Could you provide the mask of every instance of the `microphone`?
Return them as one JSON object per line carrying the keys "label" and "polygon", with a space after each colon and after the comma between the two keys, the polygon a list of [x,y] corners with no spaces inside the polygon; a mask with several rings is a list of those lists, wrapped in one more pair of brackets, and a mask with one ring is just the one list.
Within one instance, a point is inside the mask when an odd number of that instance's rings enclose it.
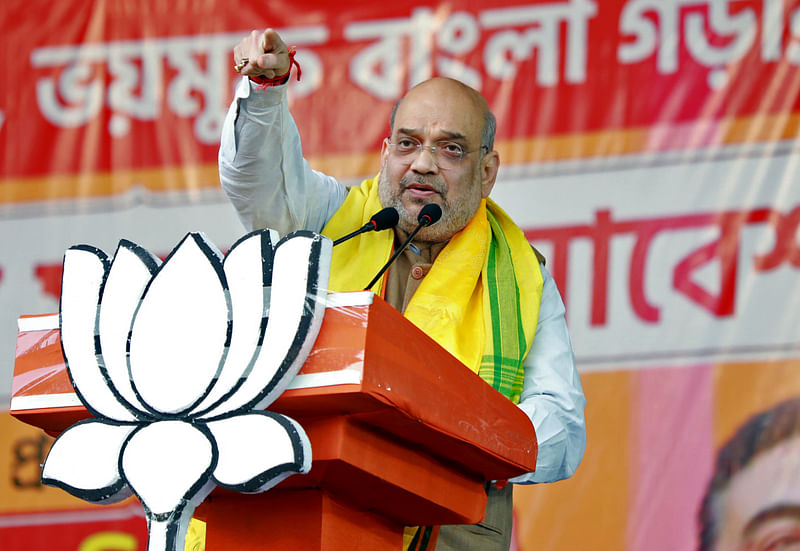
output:
{"label": "microphone", "polygon": [[370,220],[361,228],[333,242],[334,246],[351,238],[366,232],[373,231],[379,231],[395,227],[399,221],[399,215],[397,211],[394,207],[386,207],[372,216]]}
{"label": "microphone", "polygon": [[398,249],[394,253],[389,260],[367,286],[363,290],[369,290],[378,280],[395,260],[410,243],[415,236],[422,228],[436,223],[442,217],[442,208],[437,204],[431,203],[425,205],[420,211],[418,217],[418,225]]}

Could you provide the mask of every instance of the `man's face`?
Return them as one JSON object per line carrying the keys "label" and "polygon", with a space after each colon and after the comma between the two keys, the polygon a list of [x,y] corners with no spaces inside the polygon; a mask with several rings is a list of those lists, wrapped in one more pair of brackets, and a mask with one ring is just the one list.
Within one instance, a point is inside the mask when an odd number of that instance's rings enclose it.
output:
{"label": "man's face", "polygon": [[719,530],[714,551],[800,551],[800,435],[779,444],[755,457],[750,464],[732,478],[728,488],[721,494],[718,508]]}
{"label": "man's face", "polygon": [[[430,81],[411,91],[401,103],[396,113],[392,136],[385,142],[381,153],[382,167],[379,183],[379,197],[383,206],[394,206],[400,214],[399,227],[408,233],[416,227],[418,213],[425,204],[436,203],[442,207],[443,214],[439,222],[417,233],[419,241],[444,242],[467,224],[476,211],[483,197],[487,197],[492,187],[497,168],[497,155],[494,151],[482,156],[480,137],[485,114],[471,97],[454,83],[447,81]],[[445,161],[440,152],[435,153],[424,147],[421,151],[403,155],[387,142],[398,144],[405,140],[428,146],[442,147],[445,143],[458,145],[467,153],[459,162]]]}

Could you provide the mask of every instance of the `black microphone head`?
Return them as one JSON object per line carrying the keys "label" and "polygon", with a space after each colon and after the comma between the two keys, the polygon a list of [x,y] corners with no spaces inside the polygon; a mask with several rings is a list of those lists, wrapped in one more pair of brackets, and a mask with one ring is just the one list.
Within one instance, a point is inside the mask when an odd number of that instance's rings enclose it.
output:
{"label": "black microphone head", "polygon": [[393,207],[386,207],[372,216],[370,222],[373,226],[375,231],[381,231],[395,227],[399,221],[399,215],[397,210]]}
{"label": "black microphone head", "polygon": [[442,210],[438,204],[430,203],[424,206],[420,211],[418,217],[418,223],[427,226],[434,224],[441,218]]}

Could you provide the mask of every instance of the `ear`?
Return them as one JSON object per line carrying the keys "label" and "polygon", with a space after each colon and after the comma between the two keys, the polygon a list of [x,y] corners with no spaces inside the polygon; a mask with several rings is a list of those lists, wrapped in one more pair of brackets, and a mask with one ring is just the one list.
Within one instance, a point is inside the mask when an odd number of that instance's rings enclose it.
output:
{"label": "ear", "polygon": [[380,155],[380,164],[382,168],[385,164],[387,155],[388,155],[388,150],[389,148],[388,143],[389,139],[385,137],[382,143]]}
{"label": "ear", "polygon": [[499,154],[495,151],[491,151],[483,156],[481,160],[480,170],[481,172],[481,188],[482,198],[487,198],[489,195],[494,185],[499,167]]}

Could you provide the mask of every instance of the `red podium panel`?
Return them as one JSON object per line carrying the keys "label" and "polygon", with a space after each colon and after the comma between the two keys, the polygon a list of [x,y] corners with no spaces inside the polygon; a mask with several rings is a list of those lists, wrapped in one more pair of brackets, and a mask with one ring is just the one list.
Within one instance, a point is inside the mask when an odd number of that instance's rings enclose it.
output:
{"label": "red podium panel", "polygon": [[[333,294],[315,346],[292,386],[269,409],[296,418],[308,433],[313,449],[313,467],[308,475],[295,475],[265,494],[246,496],[217,489],[196,512],[207,520],[208,549],[257,549],[268,543],[276,549],[399,549],[403,525],[474,523],[481,520],[485,506],[484,481],[509,478],[535,469],[537,439],[527,416],[386,303],[370,293]],[[57,316],[21,318],[10,413],[25,422],[56,434],[88,414],[78,400],[71,385],[61,355]]]}

